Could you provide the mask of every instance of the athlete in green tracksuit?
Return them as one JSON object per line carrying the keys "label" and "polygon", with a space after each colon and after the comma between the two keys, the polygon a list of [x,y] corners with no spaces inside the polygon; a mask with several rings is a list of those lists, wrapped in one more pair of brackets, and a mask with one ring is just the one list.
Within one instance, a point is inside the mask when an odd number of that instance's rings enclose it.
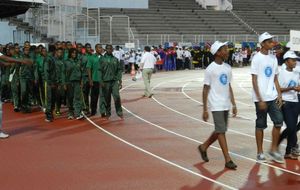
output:
{"label": "athlete in green tracksuit", "polygon": [[90,57],[89,62],[88,60],[87,68],[91,90],[91,101],[90,105],[91,109],[91,116],[95,115],[97,112],[97,108],[99,96],[100,94],[100,101],[99,105],[101,116],[101,117],[105,117],[106,110],[105,99],[103,94],[102,87],[100,87],[100,77],[101,79],[100,72],[100,60],[104,51],[101,45],[96,43],[95,48],[96,54]]}
{"label": "athlete in green tracksuit", "polygon": [[[57,74],[55,60],[55,46],[50,46],[49,49],[49,54],[46,58],[44,62],[44,79],[45,85],[44,83],[45,93],[45,104],[46,112],[45,110],[46,117],[45,121],[48,122],[52,122],[54,118],[53,116],[53,112],[55,107],[56,95],[58,79]],[[53,57],[53,52],[54,54],[54,55]]]}
{"label": "athlete in green tracksuit", "polygon": [[44,61],[47,56],[47,52],[46,48],[42,47],[41,49],[41,53],[36,55],[35,72],[34,70],[35,82],[37,84],[39,93],[39,97],[40,97],[38,102],[40,106],[40,107],[44,109],[45,105],[45,101],[44,82]]}
{"label": "athlete in green tracksuit", "polygon": [[[31,107],[28,94],[29,94],[30,87],[33,74],[33,68],[32,64],[22,64],[20,67],[19,74],[20,78],[21,102],[21,108],[24,113],[30,113],[31,111]],[[29,56],[30,50],[30,48],[28,47],[24,47],[23,50],[23,59],[30,59],[30,54]]]}
{"label": "athlete in green tracksuit", "polygon": [[100,83],[102,86],[105,99],[106,103],[106,116],[108,119],[111,115],[111,96],[113,96],[115,104],[115,108],[118,116],[122,119],[123,119],[123,113],[121,105],[121,100],[120,96],[119,91],[122,87],[122,77],[123,67],[116,57],[114,57],[112,53],[113,49],[112,45],[107,45],[106,48],[106,53],[100,60]]}
{"label": "athlete in green tracksuit", "polygon": [[[10,74],[12,78],[11,83],[12,96],[14,107],[14,111],[19,113],[21,105],[20,90],[20,79],[19,75],[20,65],[19,63],[14,63],[11,65]],[[19,46],[15,46],[15,50],[14,53],[13,58],[17,59],[21,59],[21,56],[19,50]]]}
{"label": "athlete in green tracksuit", "polygon": [[63,50],[62,48],[58,48],[55,52],[55,58],[54,56],[56,69],[57,77],[57,90],[56,97],[55,112],[57,116],[60,116],[61,114],[61,110],[60,112],[62,101],[64,100],[65,96],[65,90],[63,82],[65,79],[65,65],[63,59]]}
{"label": "athlete in green tracksuit", "polygon": [[65,63],[65,71],[66,75],[65,79],[65,83],[67,86],[67,96],[69,111],[68,115],[68,119],[73,119],[74,117],[78,120],[83,118],[83,115],[81,114],[82,108],[83,93],[82,92],[82,70],[80,61],[78,61],[77,56],[77,50],[73,48],[71,48],[69,52],[69,58]]}
{"label": "athlete in green tracksuit", "polygon": [[83,106],[83,110],[84,110],[86,114],[90,114],[90,100],[89,102],[90,95],[90,91],[91,87],[89,83],[87,68],[88,61],[90,60],[92,56],[91,51],[91,45],[88,43],[86,43],[85,46],[85,54],[83,54],[80,52],[82,49],[82,45],[81,47],[79,43],[77,49],[79,53],[78,55],[78,59],[81,61],[82,67],[82,75],[83,89],[82,87],[84,99]]}

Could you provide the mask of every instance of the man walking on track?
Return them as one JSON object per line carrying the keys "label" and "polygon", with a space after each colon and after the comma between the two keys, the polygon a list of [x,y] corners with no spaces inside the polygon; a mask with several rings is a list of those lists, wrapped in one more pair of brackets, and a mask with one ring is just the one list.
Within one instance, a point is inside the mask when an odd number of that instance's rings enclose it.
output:
{"label": "man walking on track", "polygon": [[207,154],[207,148],[217,140],[218,140],[224,156],[225,160],[225,167],[229,169],[236,169],[237,165],[232,161],[230,156],[228,150],[225,134],[227,130],[228,126],[228,117],[230,108],[232,103],[232,112],[234,117],[236,116],[237,112],[235,101],[231,85],[232,74],[231,67],[223,61],[228,59],[229,53],[227,43],[216,41],[211,47],[211,53],[215,56],[215,61],[210,64],[207,68],[205,72],[204,84],[203,95],[203,119],[206,123],[209,116],[208,112],[208,108],[207,101],[209,104],[210,110],[212,113],[215,127],[215,131],[211,135],[203,144],[198,147],[200,153],[202,158],[205,162],[209,161]]}
{"label": "man walking on track", "polygon": [[257,117],[256,122],[256,131],[255,131],[257,147],[257,162],[267,162],[266,158],[263,152],[263,143],[264,131],[267,127],[267,115],[268,113],[274,124],[272,132],[272,141],[271,148],[269,154],[273,161],[280,163],[284,163],[284,159],[278,150],[278,142],[281,128],[283,124],[283,117],[280,109],[282,105],[282,99],[281,92],[278,80],[278,63],[277,59],[275,55],[271,55],[269,52],[274,46],[273,36],[266,32],[259,36],[259,43],[261,44],[261,48],[260,52],[255,55],[252,60],[251,66],[251,70],[253,90],[253,100],[255,104]]}
{"label": "man walking on track", "polygon": [[142,69],[142,74],[144,82],[145,88],[144,97],[148,97],[151,98],[153,94],[151,93],[150,84],[151,77],[153,73],[156,62],[157,61],[154,55],[150,53],[150,49],[151,50],[149,46],[147,46],[144,48],[145,52],[142,56],[140,66],[141,71]]}

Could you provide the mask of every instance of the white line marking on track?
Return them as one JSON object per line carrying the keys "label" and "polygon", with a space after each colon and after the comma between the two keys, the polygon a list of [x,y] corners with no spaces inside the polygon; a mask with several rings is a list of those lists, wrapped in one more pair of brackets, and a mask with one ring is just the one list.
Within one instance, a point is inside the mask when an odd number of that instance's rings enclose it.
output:
{"label": "white line marking on track", "polygon": [[[124,106],[122,106],[122,108],[132,115],[140,120],[145,122],[153,126],[169,133],[182,138],[186,139],[190,141],[197,142],[195,143],[200,144],[204,143],[200,141],[194,139],[167,129],[151,122],[135,114],[129,110]],[[279,167],[266,163],[260,163],[258,162],[254,159],[232,152],[230,152],[228,153],[232,155],[238,157],[254,162],[258,164],[264,165],[275,169],[298,176],[300,176],[300,173],[295,172]],[[221,149],[215,146],[209,146],[217,150],[220,150],[221,152]],[[135,84],[134,84],[127,86],[120,90],[122,91]],[[177,78],[176,80],[178,80]],[[152,98],[153,100],[153,97]]]}
{"label": "white line marking on track", "polygon": [[225,187],[232,190],[236,190],[238,189],[223,183],[210,178],[195,172],[191,170],[177,164],[159,156],[144,149],[129,142],[117,136],[98,125],[85,115],[84,115],[87,120],[93,125],[100,130],[106,134],[116,139],[129,146],[146,154],[153,157],[170,165],[180,169],[184,171],[189,173],[207,180],[218,185]]}

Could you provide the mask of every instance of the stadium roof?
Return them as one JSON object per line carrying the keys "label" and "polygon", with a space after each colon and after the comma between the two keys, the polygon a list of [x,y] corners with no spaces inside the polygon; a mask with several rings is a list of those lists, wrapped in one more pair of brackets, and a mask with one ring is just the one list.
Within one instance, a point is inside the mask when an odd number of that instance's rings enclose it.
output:
{"label": "stadium roof", "polygon": [[10,17],[25,13],[30,7],[46,3],[42,0],[1,0],[0,3],[0,18],[3,18]]}

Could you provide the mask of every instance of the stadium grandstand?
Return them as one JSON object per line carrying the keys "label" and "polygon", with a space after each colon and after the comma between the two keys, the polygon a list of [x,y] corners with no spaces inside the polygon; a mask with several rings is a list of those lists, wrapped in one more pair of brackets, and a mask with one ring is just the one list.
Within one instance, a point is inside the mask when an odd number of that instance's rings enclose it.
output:
{"label": "stadium grandstand", "polygon": [[[135,8],[113,8],[101,7],[101,4],[92,6],[89,1],[77,0],[63,1],[47,0],[46,3],[38,8],[31,3],[25,2],[18,2],[16,14],[22,13],[29,9],[25,15],[8,18],[10,25],[16,25],[18,30],[22,30],[34,36],[31,40],[49,42],[57,40],[83,41],[92,42],[99,39],[101,43],[111,43],[117,45],[123,45],[127,42],[132,42],[147,45],[161,44],[165,42],[180,42],[193,43],[197,44],[201,42],[213,41],[217,38],[224,41],[240,42],[243,41],[257,41],[257,34],[267,31],[277,36],[279,41],[288,41],[290,29],[300,29],[300,22],[296,21],[299,16],[299,1],[292,0],[278,1],[280,0],[252,1],[242,0],[224,1],[229,4],[220,5],[208,4],[209,1],[191,0],[149,0],[149,7]],[[1,18],[5,17],[12,16],[9,11],[2,11]],[[9,6],[9,1],[1,1],[1,5],[5,5]],[[21,40],[15,38],[16,42]],[[22,4],[21,8],[18,4]]]}

